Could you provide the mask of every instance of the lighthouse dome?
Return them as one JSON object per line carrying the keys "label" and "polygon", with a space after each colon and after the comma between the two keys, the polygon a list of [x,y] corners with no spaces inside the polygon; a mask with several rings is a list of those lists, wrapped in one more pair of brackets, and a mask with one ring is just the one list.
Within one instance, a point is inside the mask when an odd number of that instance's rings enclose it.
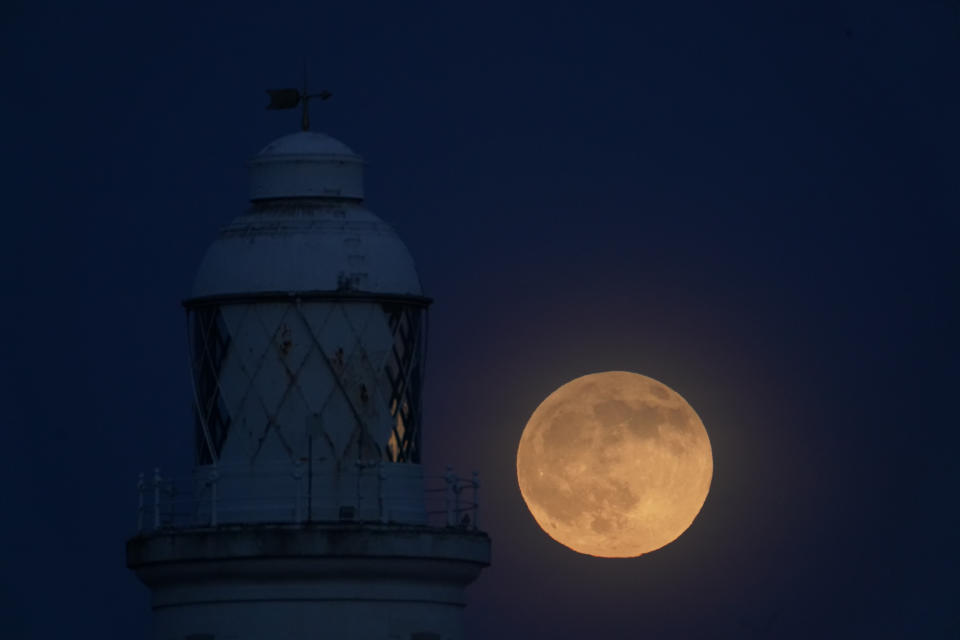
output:
{"label": "lighthouse dome", "polygon": [[251,208],[223,228],[205,255],[194,284],[192,298],[273,294],[326,293],[422,296],[421,285],[410,253],[393,228],[363,206],[363,160],[345,144],[323,133],[303,131],[274,140],[249,161]]}
{"label": "lighthouse dome", "polygon": [[320,132],[302,131],[279,138],[271,143],[247,163],[250,173],[250,200],[298,197],[327,197],[359,200],[363,198],[362,172],[362,159],[346,145],[332,137]]}

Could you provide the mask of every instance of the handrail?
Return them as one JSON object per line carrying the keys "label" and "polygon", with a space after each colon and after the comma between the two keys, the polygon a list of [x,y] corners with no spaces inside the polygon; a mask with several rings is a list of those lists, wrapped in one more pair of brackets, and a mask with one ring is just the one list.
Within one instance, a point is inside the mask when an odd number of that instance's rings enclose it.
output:
{"label": "handrail", "polygon": [[[212,467],[202,482],[196,472],[190,477],[163,477],[158,466],[154,468],[152,478],[148,481],[143,473],[138,474],[137,534],[143,533],[146,525],[147,495],[152,493],[152,530],[204,527],[217,527],[221,522],[220,514],[248,509],[260,512],[277,512],[277,517],[272,522],[300,524],[312,518],[304,518],[305,495],[303,489],[304,470],[302,462],[296,461],[289,471],[258,471],[256,478],[273,484],[279,482],[278,491],[237,498],[226,498],[217,490],[224,477],[231,478],[230,470],[250,468],[242,465],[225,465]],[[449,528],[478,530],[478,499],[479,477],[476,471],[469,478],[457,476],[449,465],[442,476],[425,474],[423,511],[427,524]],[[377,471],[377,494],[361,496],[376,504],[376,522],[389,522],[389,515],[384,495],[386,477],[382,468]],[[373,470],[378,465],[360,465],[358,479],[365,470]],[[361,493],[358,484],[355,504],[360,504]],[[282,487],[284,480],[289,480],[293,486]],[[444,496],[441,502],[436,494],[443,492]],[[465,491],[469,491],[470,500],[466,499]]]}

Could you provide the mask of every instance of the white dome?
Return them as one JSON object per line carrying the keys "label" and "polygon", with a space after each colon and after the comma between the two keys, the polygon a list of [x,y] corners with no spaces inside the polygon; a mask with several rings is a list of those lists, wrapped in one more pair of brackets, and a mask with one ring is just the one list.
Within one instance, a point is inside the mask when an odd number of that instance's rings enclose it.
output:
{"label": "white dome", "polygon": [[263,293],[343,291],[420,296],[422,292],[413,260],[404,244],[390,226],[366,209],[346,202],[343,206],[291,201],[280,209],[274,208],[267,212],[253,211],[224,227],[205,255],[194,284],[193,297]]}
{"label": "white dome", "polygon": [[342,142],[324,133],[308,131],[301,131],[277,139],[271,142],[260,151],[257,157],[276,156],[292,156],[339,155],[360,158],[355,152]]}
{"label": "white dome", "polygon": [[248,163],[250,174],[250,199],[257,200],[296,197],[330,197],[352,199],[363,199],[362,173],[363,167],[362,159],[343,143],[323,133],[302,131],[278,139],[270,143]]}
{"label": "white dome", "polygon": [[412,256],[391,227],[362,206],[362,160],[346,145],[323,133],[299,132],[273,141],[250,161],[252,208],[226,226],[208,250],[197,273],[192,298],[270,293],[339,292],[421,296],[422,292]]}

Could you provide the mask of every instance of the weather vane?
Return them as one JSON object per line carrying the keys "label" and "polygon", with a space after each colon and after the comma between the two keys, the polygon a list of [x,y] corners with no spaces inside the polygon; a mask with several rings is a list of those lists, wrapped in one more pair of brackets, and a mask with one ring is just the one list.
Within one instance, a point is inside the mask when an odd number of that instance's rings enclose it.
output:
{"label": "weather vane", "polygon": [[266,90],[271,100],[266,109],[290,109],[295,108],[302,103],[302,119],[301,126],[303,131],[307,131],[309,127],[309,99],[318,98],[325,101],[334,95],[328,90],[323,90],[318,93],[310,94],[307,85],[307,70],[305,61],[304,66],[303,87],[302,91],[294,88],[272,89]]}

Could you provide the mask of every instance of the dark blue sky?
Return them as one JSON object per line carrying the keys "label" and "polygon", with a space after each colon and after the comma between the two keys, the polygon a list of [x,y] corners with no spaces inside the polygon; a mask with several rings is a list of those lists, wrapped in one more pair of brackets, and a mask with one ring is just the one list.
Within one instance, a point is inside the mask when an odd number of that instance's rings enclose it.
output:
{"label": "dark blue sky", "polygon": [[[342,140],[366,157],[369,207],[395,226],[412,250],[432,306],[424,453],[431,472],[449,464],[482,472],[482,522],[494,540],[494,564],[469,591],[471,638],[670,638],[955,637],[960,631],[956,602],[957,219],[960,208],[960,5],[955,1],[809,1],[788,8],[777,2],[543,3],[440,3],[429,9],[402,3],[102,3],[5,2],[0,9],[0,122],[4,200],[0,260],[4,281],[0,383],[5,523],[0,558],[0,635],[12,638],[147,637],[148,593],[124,567],[124,540],[134,531],[136,474],[155,465],[184,470],[192,463],[190,401],[182,300],[215,230],[245,208],[245,160],[272,139],[297,129],[297,115],[265,111],[265,88],[299,84],[302,56],[310,59],[312,83],[336,94],[313,112],[313,126]],[[716,471],[710,496],[692,528],[672,545],[637,560],[580,557],[546,538],[525,510],[515,484],[514,457],[521,429],[540,400],[571,377],[613,368],[656,377],[684,395],[704,420],[713,444]]]}

